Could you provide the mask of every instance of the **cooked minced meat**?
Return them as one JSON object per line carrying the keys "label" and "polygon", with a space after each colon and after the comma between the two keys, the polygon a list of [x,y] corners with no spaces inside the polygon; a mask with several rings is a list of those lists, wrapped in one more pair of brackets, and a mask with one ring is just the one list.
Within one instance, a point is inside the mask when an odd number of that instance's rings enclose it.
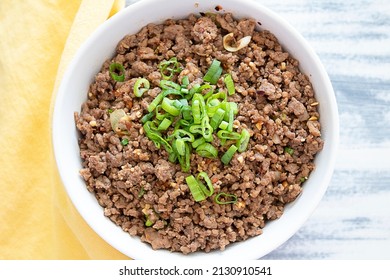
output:
{"label": "cooked minced meat", "polygon": [[[302,190],[302,185],[314,168],[313,158],[323,147],[320,130],[319,116],[312,86],[307,76],[300,72],[297,61],[283,49],[274,35],[267,30],[255,31],[256,22],[250,19],[236,20],[230,13],[207,17],[191,15],[183,20],[167,20],[162,24],[149,24],[136,34],[126,36],[118,43],[115,56],[104,64],[89,89],[88,99],[83,105],[80,113],[75,113],[76,124],[80,134],[79,145],[83,168],[80,172],[89,191],[93,193],[104,210],[104,214],[132,236],[139,236],[142,241],[150,243],[153,249],[166,249],[186,254],[200,250],[224,249],[230,243],[241,241],[260,234],[267,221],[277,219],[282,215],[285,204],[295,200]],[[189,172],[183,172],[179,164],[170,162],[166,150],[157,148],[145,135],[140,119],[147,113],[147,106],[160,92],[159,84],[162,77],[157,65],[162,61],[176,57],[183,70],[172,78],[178,82],[186,75],[191,84],[200,82],[214,59],[220,60],[224,73],[230,73],[234,80],[236,93],[228,97],[229,101],[236,102],[239,110],[235,118],[234,126],[239,129],[246,128],[251,136],[246,152],[235,153],[229,165],[224,165],[219,158],[213,159],[205,158],[193,153]],[[202,171],[207,173],[215,189],[214,194],[203,201],[195,202],[184,178]],[[128,132],[125,136],[114,132],[110,123],[110,111],[123,109],[129,118],[127,125]],[[224,49],[222,37],[231,32],[239,39],[245,36],[252,36],[249,45],[236,52],[229,52]],[[149,90],[141,99],[134,96],[133,89],[135,81],[140,77],[148,79],[151,85]],[[113,62],[121,63],[125,69],[125,82],[117,82],[110,77],[109,66]],[[222,192],[237,196],[237,203],[221,205],[214,201],[215,195]],[[223,86],[221,79],[216,86]],[[126,146],[120,143],[126,138]]]}

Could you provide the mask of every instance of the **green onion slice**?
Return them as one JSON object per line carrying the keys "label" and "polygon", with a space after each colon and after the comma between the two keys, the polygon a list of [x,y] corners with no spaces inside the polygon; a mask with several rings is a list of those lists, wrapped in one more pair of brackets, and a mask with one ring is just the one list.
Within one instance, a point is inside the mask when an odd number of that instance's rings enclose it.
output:
{"label": "green onion slice", "polygon": [[160,70],[160,72],[164,80],[169,80],[173,77],[175,73],[179,73],[181,70],[181,69],[178,62],[176,57],[173,57],[167,61],[166,60],[161,62],[158,66]]}
{"label": "green onion slice", "polygon": [[148,227],[150,227],[154,225],[152,224],[156,223],[149,219],[149,218],[146,214],[145,216],[146,220],[145,222],[145,226]]}
{"label": "green onion slice", "polygon": [[183,88],[187,88],[190,82],[189,83],[189,78],[188,76],[184,76],[182,79],[181,83],[181,87]]}
{"label": "green onion slice", "polygon": [[192,105],[192,113],[194,120],[194,124],[200,124],[201,122],[201,116],[200,101],[198,100],[193,100]]}
{"label": "green onion slice", "polygon": [[150,113],[154,113],[155,111],[155,116],[157,120],[161,121],[165,119],[165,118],[169,118],[171,116],[163,110],[162,109],[160,104],[158,105],[157,105],[155,109]]}
{"label": "green onion slice", "polygon": [[122,64],[113,62],[115,63],[111,63],[109,67],[109,73],[112,79],[118,82],[123,82],[125,79],[125,70]]}
{"label": "green onion slice", "polygon": [[129,144],[129,139],[125,138],[124,137],[121,141],[121,143],[124,147],[125,146]]}
{"label": "green onion slice", "polygon": [[196,151],[200,156],[208,158],[217,158],[218,154],[218,151],[212,144],[208,143],[204,143],[197,146]]}
{"label": "green onion slice", "polygon": [[216,203],[221,205],[230,204],[235,204],[237,201],[238,200],[236,195],[232,194],[228,194],[223,192],[219,192],[215,197],[215,199],[214,199]]}
{"label": "green onion slice", "polygon": [[238,140],[242,137],[241,136],[240,134],[236,132],[232,132],[225,130],[220,130],[217,132],[217,136],[221,139],[234,140]]}
{"label": "green onion slice", "polygon": [[238,148],[234,145],[231,145],[229,148],[224,154],[221,158],[221,160],[225,165],[229,164],[229,163],[233,157],[236,152]]}
{"label": "green onion slice", "polygon": [[224,109],[218,108],[212,117],[210,121],[210,125],[213,129],[214,131],[216,130],[223,120],[225,113]]}
{"label": "green onion slice", "polygon": [[234,113],[234,111],[232,109],[232,107],[228,113],[228,124],[227,131],[232,132],[233,130]]}
{"label": "green onion slice", "polygon": [[148,80],[144,78],[140,78],[135,82],[133,92],[134,90],[134,95],[137,97],[141,97],[145,91],[146,92],[150,88],[150,84]]}
{"label": "green onion slice", "polygon": [[144,115],[141,119],[141,122],[144,123],[150,120],[154,117],[155,113],[153,111],[149,113]]}
{"label": "green onion slice", "polygon": [[229,95],[233,95],[235,92],[235,88],[233,80],[231,75],[230,74],[226,74],[224,77],[224,81]]}
{"label": "green onion slice", "polygon": [[197,139],[192,142],[192,147],[196,149],[197,147],[204,143],[206,143],[206,140],[202,137],[201,137]]}
{"label": "green onion slice", "polygon": [[[209,84],[205,84],[201,86],[198,89],[197,93],[202,93],[205,100],[211,96],[213,94],[214,90],[213,86]],[[208,91],[204,93],[204,91],[206,91],[207,89]]]}
{"label": "green onion slice", "polygon": [[192,175],[189,176],[185,178],[188,186],[195,201],[198,202],[206,199],[206,196],[200,187],[199,184],[198,180]]}
{"label": "green onion slice", "polygon": [[218,127],[223,130],[227,130],[228,126],[228,122],[224,121],[222,121]]}
{"label": "green onion slice", "polygon": [[[208,197],[209,197],[214,194],[214,189],[211,181],[209,177],[206,172],[201,172],[197,175],[196,179],[193,175],[186,177],[186,181],[189,188],[193,197],[194,197],[194,200],[198,202],[204,200]],[[206,187],[204,183],[203,185],[202,179],[206,183]]]}
{"label": "green onion slice", "polygon": [[[202,189],[202,190],[207,197],[213,195],[214,191],[214,189],[211,181],[207,173],[205,172],[200,172],[197,176],[197,180]],[[202,179],[206,182],[207,188],[204,185],[201,181]]]}
{"label": "green onion slice", "polygon": [[290,147],[285,147],[284,150],[285,152],[292,156],[294,153],[294,149]]}
{"label": "green onion slice", "polygon": [[165,110],[165,111],[173,116],[178,116],[180,113],[180,108],[177,108],[173,102],[177,100],[171,100],[168,98],[164,97],[161,104],[161,108]]}
{"label": "green onion slice", "polygon": [[184,156],[185,154],[185,142],[184,140],[179,138],[179,139],[174,140],[173,144],[179,156]]}
{"label": "green onion slice", "polygon": [[210,100],[208,98],[208,102],[206,103],[206,107],[207,115],[210,117],[212,117],[219,108],[221,103],[218,99],[214,99]]}
{"label": "green onion slice", "polygon": [[208,70],[203,78],[203,80],[210,83],[211,84],[216,84],[218,80],[222,73],[222,67],[220,66],[221,62],[215,59],[214,59],[211,64]]}
{"label": "green onion slice", "polygon": [[147,108],[148,112],[151,112],[156,109],[156,107],[160,104],[164,97],[164,93],[162,92],[160,92],[148,106]]}
{"label": "green onion slice", "polygon": [[162,120],[157,129],[157,130],[162,131],[164,131],[168,129],[168,128],[172,123],[173,122],[169,119],[166,118]]}
{"label": "green onion slice", "polygon": [[172,81],[166,80],[161,80],[160,83],[160,87],[163,89],[173,89],[179,91],[181,90],[181,86],[178,84]]}
{"label": "green onion slice", "polygon": [[188,121],[192,121],[193,119],[191,107],[189,106],[184,105],[182,108],[181,112],[182,112],[183,119]]}
{"label": "green onion slice", "polygon": [[177,149],[176,151],[177,155],[177,159],[178,159],[182,169],[184,172],[188,172],[190,169],[190,158],[191,156],[189,143],[185,142],[184,141],[185,151],[184,155],[179,155]]}
{"label": "green onion slice", "polygon": [[169,136],[169,138],[173,138],[182,139],[185,141],[189,142],[193,142],[194,141],[194,137],[193,134],[185,130],[181,129],[178,129],[174,131],[172,135]]}
{"label": "green onion slice", "polygon": [[250,134],[248,130],[244,129],[243,129],[241,133],[241,137],[240,138],[237,142],[238,152],[244,152],[247,148],[250,138]]}

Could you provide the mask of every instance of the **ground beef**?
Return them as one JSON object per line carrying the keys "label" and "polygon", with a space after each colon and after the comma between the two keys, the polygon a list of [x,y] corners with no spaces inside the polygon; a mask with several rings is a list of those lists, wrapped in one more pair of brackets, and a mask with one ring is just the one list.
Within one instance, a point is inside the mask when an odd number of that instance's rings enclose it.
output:
{"label": "ground beef", "polygon": [[[200,250],[207,251],[218,249],[222,250],[231,243],[241,241],[260,234],[267,221],[277,219],[282,215],[285,204],[295,200],[303,189],[303,183],[315,167],[313,159],[323,146],[319,116],[313,90],[308,77],[301,73],[298,67],[299,63],[289,53],[285,52],[274,35],[266,30],[255,30],[256,22],[250,19],[235,20],[231,13],[213,15],[191,16],[180,20],[169,19],[162,24],[148,24],[136,34],[126,36],[118,43],[115,56],[104,64],[89,89],[87,100],[75,115],[76,126],[80,133],[79,145],[83,168],[79,171],[89,191],[94,193],[106,216],[133,236],[138,236],[155,249],[166,249],[187,254]],[[190,85],[201,82],[213,59],[221,61],[224,73],[231,73],[237,93],[229,97],[229,101],[237,102],[239,111],[234,122],[235,128],[248,130],[251,136],[247,151],[234,155],[229,165],[222,164],[220,160],[204,158],[194,153],[191,159],[191,167],[188,173],[182,172],[180,165],[169,162],[167,151],[158,148],[146,137],[140,120],[147,112],[147,106],[161,90],[158,86],[162,76],[158,68],[159,62],[176,57],[183,69],[173,79],[180,80],[187,75]],[[201,171],[206,172],[213,183],[215,194],[203,201],[195,202],[184,178]],[[240,51],[231,53],[225,50],[222,43],[223,36],[232,32],[237,39],[252,35],[251,43]],[[110,111],[123,108],[128,117],[125,124],[128,134],[118,134],[113,131],[110,122]],[[111,62],[121,63],[125,68],[125,82],[116,82],[110,77],[108,68]],[[151,84],[150,90],[141,98],[135,98],[133,91],[134,82],[140,77],[148,79]],[[214,202],[214,195],[221,192],[237,195],[237,203],[220,205]]]}

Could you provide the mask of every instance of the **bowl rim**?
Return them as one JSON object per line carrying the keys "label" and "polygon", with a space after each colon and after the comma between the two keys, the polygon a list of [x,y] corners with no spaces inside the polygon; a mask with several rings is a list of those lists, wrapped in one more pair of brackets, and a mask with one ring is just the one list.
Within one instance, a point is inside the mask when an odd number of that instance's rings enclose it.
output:
{"label": "bowl rim", "polygon": [[[305,187],[302,194],[293,202],[287,205],[282,217],[275,221],[268,222],[262,235],[229,245],[224,251],[200,252],[185,255],[186,258],[214,258],[257,259],[267,254],[285,242],[298,231],[315,210],[325,193],[331,178],[335,165],[339,134],[338,110],[335,95],[330,80],[318,56],[304,38],[283,18],[262,4],[248,0],[240,0],[240,5],[249,9],[253,9],[268,17],[267,19],[277,23],[274,29],[266,28],[274,34],[286,30],[288,36],[285,40],[294,40],[306,51],[310,61],[314,62],[314,66],[324,88],[324,92],[328,93],[325,106],[329,106],[332,113],[327,120],[333,130],[325,131],[328,137],[323,150],[316,157],[316,161],[326,161],[327,165],[324,173],[318,174],[313,171],[308,181],[312,179],[313,174],[321,179],[322,184],[319,191],[313,191],[309,194],[305,194]],[[167,258],[171,259],[184,258],[182,253],[172,253],[166,250],[159,250],[155,251],[148,245],[140,241],[138,237],[132,237],[103,215],[103,208],[95,201],[97,207],[101,208],[101,217],[94,217],[96,207],[91,211],[81,205],[85,202],[86,188],[82,192],[83,196],[80,197],[80,190],[76,190],[71,187],[77,181],[68,177],[70,173],[79,175],[79,169],[68,166],[66,151],[62,148],[65,140],[60,124],[63,124],[64,112],[63,105],[67,95],[68,86],[77,71],[78,62],[100,37],[118,24],[125,21],[130,15],[141,11],[151,5],[155,5],[158,0],[142,0],[131,5],[122,10],[98,27],[82,45],[70,63],[64,75],[55,98],[52,116],[52,146],[59,175],[68,196],[76,209],[91,228],[110,245],[129,257],[137,259],[156,259]],[[214,7],[220,3],[222,7],[233,7],[237,0],[227,0],[221,1],[215,0],[179,1],[182,6],[194,5],[194,9],[201,11]],[[286,224],[287,232],[273,232],[267,244],[259,243],[263,246],[257,251],[249,249],[259,246],[258,238],[268,238],[270,234],[268,228],[277,222]],[[301,205],[300,212],[304,212],[297,219],[289,220],[289,213],[295,213],[293,206],[297,204],[302,196],[311,195],[311,202]],[[227,8],[223,11],[230,11],[235,15],[240,14]],[[124,246],[124,238],[128,238],[128,246]],[[179,2],[174,0],[166,0],[165,4],[173,2]],[[72,131],[68,124],[65,131]],[[245,256],[237,254],[245,252]],[[285,50],[289,48],[282,44]],[[73,148],[77,148],[73,142]],[[244,250],[240,247],[246,246]]]}

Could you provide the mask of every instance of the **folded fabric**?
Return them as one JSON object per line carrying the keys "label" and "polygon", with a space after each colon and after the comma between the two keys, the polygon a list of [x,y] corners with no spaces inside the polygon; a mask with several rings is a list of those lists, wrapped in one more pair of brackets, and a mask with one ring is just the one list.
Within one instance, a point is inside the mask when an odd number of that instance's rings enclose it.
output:
{"label": "folded fabric", "polygon": [[0,259],[128,259],[103,240],[88,226],[77,212],[68,198],[59,179],[52,152],[50,128],[51,104],[62,76],[68,64],[80,45],[96,27],[124,6],[124,1],[116,0],[70,0],[36,1],[0,1],[0,86],[1,90],[0,129],[0,206]]}

